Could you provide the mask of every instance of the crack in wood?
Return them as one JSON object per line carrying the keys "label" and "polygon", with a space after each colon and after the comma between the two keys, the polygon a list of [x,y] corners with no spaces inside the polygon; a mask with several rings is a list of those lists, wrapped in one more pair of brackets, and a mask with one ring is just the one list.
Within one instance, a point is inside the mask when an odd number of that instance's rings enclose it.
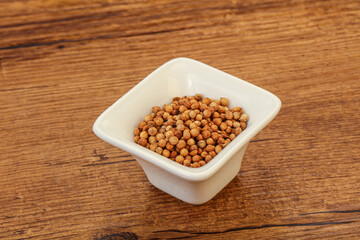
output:
{"label": "crack in wood", "polygon": [[185,27],[181,28],[173,29],[147,32],[129,34],[117,35],[102,35],[94,37],[83,38],[79,39],[62,39],[54,41],[42,42],[28,43],[24,43],[10,46],[0,47],[0,50],[8,50],[13,49],[26,48],[44,46],[48,46],[60,44],[62,45],[66,43],[73,43],[80,42],[97,40],[110,39],[122,38],[135,37],[142,36],[159,34],[164,33],[168,33],[185,30],[191,29],[196,27],[190,27],[184,28]]}
{"label": "crack in wood", "polygon": [[278,138],[268,138],[266,139],[260,139],[249,141],[252,142],[258,142],[267,141],[274,140],[278,140]]}
{"label": "crack in wood", "polygon": [[325,211],[314,212],[306,213],[302,213],[298,215],[311,215],[320,214],[335,213],[360,213],[360,209],[356,210],[347,210],[341,211],[341,210]]}
{"label": "crack in wood", "polygon": [[138,238],[138,237],[135,233],[131,232],[120,232],[122,233],[111,234],[103,236],[99,238],[95,238],[94,240],[137,240]]}
{"label": "crack in wood", "polygon": [[111,162],[97,163],[82,165],[82,167],[96,166],[103,165],[114,164],[119,163],[132,162],[136,160],[134,159],[130,159],[128,160],[117,161]]}
{"label": "crack in wood", "polygon": [[[355,222],[356,221],[342,221],[340,222],[322,222],[302,223],[282,224],[268,224],[257,226],[250,226],[235,228],[228,229],[223,231],[205,232],[196,232],[177,230],[172,229],[170,230],[163,230],[152,232],[155,233],[167,233],[165,232],[171,233],[169,232],[178,233],[193,234],[198,235],[215,234],[219,234],[231,232],[247,230],[260,229],[266,228],[283,227],[292,227],[313,226],[334,225],[343,224],[347,224]],[[167,238],[170,239],[177,239],[175,238]]]}

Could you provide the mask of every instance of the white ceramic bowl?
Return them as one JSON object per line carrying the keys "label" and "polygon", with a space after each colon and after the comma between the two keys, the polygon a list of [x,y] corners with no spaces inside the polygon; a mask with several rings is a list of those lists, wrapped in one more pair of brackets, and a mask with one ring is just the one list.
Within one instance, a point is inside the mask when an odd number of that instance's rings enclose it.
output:
{"label": "white ceramic bowl", "polygon": [[[154,186],[175,197],[191,204],[201,204],[207,202],[226,186],[239,172],[244,153],[250,140],[274,118],[280,110],[281,102],[278,97],[267,91],[233,76],[202,63],[188,58],[176,58],[164,64],[154,71],[106,110],[100,115],[94,124],[93,131],[98,137],[111,144],[132,154],[143,169],[148,179]],[[144,116],[150,113],[153,106],[161,106],[172,101],[172,97],[190,95],[194,95],[200,93],[207,97],[218,99],[223,96],[230,100],[230,107],[239,106],[243,108],[245,113],[249,115],[249,120],[246,129],[205,166],[198,168],[190,168],[179,164],[133,142],[133,131],[139,122],[143,120]]]}

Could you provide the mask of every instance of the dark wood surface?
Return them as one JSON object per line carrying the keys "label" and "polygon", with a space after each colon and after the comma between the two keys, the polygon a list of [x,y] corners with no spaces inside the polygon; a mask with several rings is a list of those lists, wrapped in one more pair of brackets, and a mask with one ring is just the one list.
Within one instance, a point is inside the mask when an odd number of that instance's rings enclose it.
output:
{"label": "dark wood surface", "polygon": [[[20,0],[0,2],[0,151],[0,239],[178,239],[182,238],[201,239],[360,239],[360,0],[330,1],[314,0],[188,1],[123,1]],[[241,170],[235,179],[212,200],[201,206],[189,205],[162,192],[151,185],[138,164],[130,155],[102,141],[92,133],[92,126],[98,115],[156,68],[168,60],[181,56],[193,58],[218,68],[268,90],[279,96],[283,103],[282,109],[274,121],[255,137],[247,149]]]}

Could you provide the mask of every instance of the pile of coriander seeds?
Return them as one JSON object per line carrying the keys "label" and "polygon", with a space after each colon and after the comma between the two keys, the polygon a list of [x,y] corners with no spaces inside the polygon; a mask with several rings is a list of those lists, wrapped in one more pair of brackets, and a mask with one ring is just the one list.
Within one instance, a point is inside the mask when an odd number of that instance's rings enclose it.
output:
{"label": "pile of coriander seeds", "polygon": [[161,108],[158,106],[153,107],[151,114],[147,115],[134,131],[134,142],[185,166],[197,168],[203,166],[210,161],[238,135],[245,129],[249,117],[244,113],[241,107],[229,108],[229,101],[226,97],[219,100],[204,97],[200,93],[194,96],[175,97],[171,103],[165,105]]}

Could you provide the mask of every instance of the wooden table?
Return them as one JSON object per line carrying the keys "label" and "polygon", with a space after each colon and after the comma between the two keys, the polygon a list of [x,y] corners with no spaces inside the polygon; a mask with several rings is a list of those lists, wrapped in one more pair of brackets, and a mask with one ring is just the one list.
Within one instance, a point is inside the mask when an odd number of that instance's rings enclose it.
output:
{"label": "wooden table", "polygon": [[[1,149],[0,170],[0,239],[7,239],[222,239],[360,239],[360,0],[331,1],[311,0],[187,1],[101,1],[42,0],[14,1],[0,2],[0,145]],[[98,115],[156,68],[168,60],[181,56],[189,57],[206,63],[268,90],[279,96],[283,103],[282,109],[274,121],[255,137],[247,149],[241,170],[235,179],[212,200],[201,206],[187,204],[164,193],[152,186],[135,160],[128,154],[102,141],[93,134],[92,126]]]}

